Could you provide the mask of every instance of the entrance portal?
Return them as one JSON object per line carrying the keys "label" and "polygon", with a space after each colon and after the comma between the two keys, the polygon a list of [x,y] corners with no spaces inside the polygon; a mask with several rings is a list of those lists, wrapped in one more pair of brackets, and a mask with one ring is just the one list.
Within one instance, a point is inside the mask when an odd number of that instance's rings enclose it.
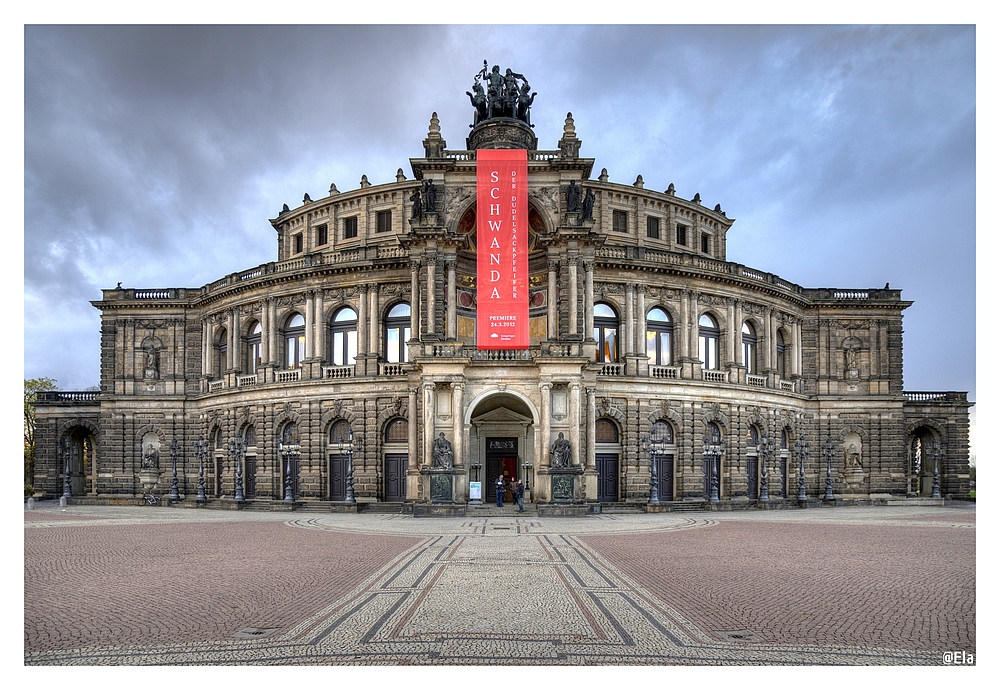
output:
{"label": "entrance portal", "polygon": [[507,486],[503,500],[508,503],[512,501],[511,482],[517,478],[518,439],[514,437],[501,438],[489,437],[486,440],[486,485],[487,499],[494,503],[496,499],[496,486],[497,478],[502,474]]}
{"label": "entrance portal", "polygon": [[469,442],[470,482],[482,482],[482,501],[487,502],[496,502],[496,479],[503,474],[508,485],[503,497],[505,502],[513,501],[513,494],[509,484],[513,480],[522,479],[525,487],[525,500],[530,501],[536,495],[531,492],[535,484],[534,439],[535,410],[525,397],[507,391],[485,394],[470,406],[468,421],[470,425]]}

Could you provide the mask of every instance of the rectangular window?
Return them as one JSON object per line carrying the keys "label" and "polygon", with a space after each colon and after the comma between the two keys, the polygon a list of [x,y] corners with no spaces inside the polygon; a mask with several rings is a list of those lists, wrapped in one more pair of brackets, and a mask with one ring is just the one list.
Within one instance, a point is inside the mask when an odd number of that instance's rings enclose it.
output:
{"label": "rectangular window", "polygon": [[344,219],[343,228],[343,239],[350,239],[358,237],[358,220],[357,216]]}
{"label": "rectangular window", "polygon": [[316,235],[317,239],[316,244],[318,246],[322,246],[328,244],[328,229],[326,224],[323,224],[316,227]]}
{"label": "rectangular window", "polygon": [[659,218],[653,217],[647,217],[647,237],[654,239],[659,239]]}
{"label": "rectangular window", "polygon": [[628,232],[628,213],[625,211],[613,210],[613,229],[615,232],[626,233]]}
{"label": "rectangular window", "polygon": [[676,228],[677,234],[677,244],[679,245],[686,246],[686,235],[687,227],[683,225],[678,224]]}
{"label": "rectangular window", "polygon": [[303,253],[303,237],[300,232],[293,237],[294,249],[294,253]]}
{"label": "rectangular window", "polygon": [[701,239],[701,251],[704,253],[709,253],[709,235],[702,232]]}
{"label": "rectangular window", "polygon": [[376,233],[391,232],[391,213],[390,209],[385,211],[378,211],[376,215]]}

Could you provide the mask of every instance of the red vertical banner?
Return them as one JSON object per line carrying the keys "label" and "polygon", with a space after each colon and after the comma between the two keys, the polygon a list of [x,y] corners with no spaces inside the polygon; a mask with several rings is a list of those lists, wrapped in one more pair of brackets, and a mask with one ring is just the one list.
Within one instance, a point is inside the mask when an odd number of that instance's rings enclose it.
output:
{"label": "red vertical banner", "polygon": [[525,349],[529,348],[527,225],[527,152],[523,150],[478,149],[477,155],[477,349]]}

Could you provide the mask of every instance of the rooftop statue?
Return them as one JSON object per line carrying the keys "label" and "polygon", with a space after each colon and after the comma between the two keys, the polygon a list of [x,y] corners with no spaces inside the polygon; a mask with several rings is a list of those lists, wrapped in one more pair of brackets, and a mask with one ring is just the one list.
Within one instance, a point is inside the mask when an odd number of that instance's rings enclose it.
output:
{"label": "rooftop statue", "polygon": [[[509,67],[502,75],[498,64],[490,69],[485,59],[483,67],[475,76],[472,91],[467,93],[476,112],[473,127],[488,119],[502,117],[517,119],[530,126],[530,107],[537,93],[531,92],[529,84],[523,75],[512,71]],[[486,84],[485,91],[481,82]]]}

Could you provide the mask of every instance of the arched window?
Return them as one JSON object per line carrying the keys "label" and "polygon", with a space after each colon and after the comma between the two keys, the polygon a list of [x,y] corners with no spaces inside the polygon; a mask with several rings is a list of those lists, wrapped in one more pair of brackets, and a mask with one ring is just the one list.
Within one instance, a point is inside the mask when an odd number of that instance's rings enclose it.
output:
{"label": "arched window", "polygon": [[748,448],[755,448],[759,445],[760,441],[760,437],[758,429],[754,425],[750,425],[747,432],[747,444]]}
{"label": "arched window", "polygon": [[218,368],[216,372],[218,378],[223,378],[228,368],[228,332],[223,328],[220,332],[216,342],[217,360]]}
{"label": "arched window", "polygon": [[243,437],[244,443],[246,447],[256,446],[257,444],[255,429],[254,425],[248,425],[244,427],[243,433]]}
{"label": "arched window", "polygon": [[699,320],[699,357],[702,363],[703,368],[709,370],[717,370],[719,367],[719,343],[720,331],[718,325],[712,316],[708,314],[703,314]]}
{"label": "arched window", "polygon": [[411,313],[409,303],[398,303],[390,310],[385,320],[385,358],[387,362],[396,363],[408,361],[408,354],[407,341],[411,338],[410,317]]}
{"label": "arched window", "polygon": [[722,437],[720,429],[715,422],[709,422],[707,428],[707,437],[710,443],[716,444],[721,443]]}
{"label": "arched window", "polygon": [[757,359],[757,339],[756,332],[753,326],[750,322],[744,322],[742,329],[742,345],[743,361],[746,368],[747,374],[755,374],[758,372]]}
{"label": "arched window", "polygon": [[667,421],[659,420],[652,425],[650,439],[654,443],[665,444],[669,445],[674,443],[674,432],[672,427]]}
{"label": "arched window", "polygon": [[303,360],[305,359],[305,321],[301,314],[295,313],[287,321],[283,332],[285,341],[285,365],[287,369],[293,369],[300,368]]}
{"label": "arched window", "polygon": [[650,310],[646,318],[646,349],[650,364],[666,366],[672,364],[672,322],[666,311],[657,307]]}
{"label": "arched window", "polygon": [[215,431],[213,438],[213,447],[216,449],[223,449],[223,432],[221,427],[217,427]]}
{"label": "arched window", "polygon": [[287,445],[298,444],[297,426],[295,422],[288,422],[283,426],[280,437],[282,444]]}
{"label": "arched window", "polygon": [[618,316],[612,307],[604,303],[595,303],[594,308],[594,338],[597,344],[597,361],[604,362],[617,362],[617,342]]}
{"label": "arched window", "polygon": [[778,330],[776,340],[776,362],[779,378],[784,379],[786,378],[785,345],[785,339],[782,330]]}
{"label": "arched window", "polygon": [[782,429],[781,434],[781,444],[780,448],[786,451],[789,447],[789,434],[787,429]]}
{"label": "arched window", "polygon": [[358,323],[357,314],[351,307],[344,307],[336,311],[331,322],[330,343],[330,363],[339,366],[354,365],[357,352],[357,333]]}
{"label": "arched window", "polygon": [[598,443],[619,443],[619,437],[617,425],[611,419],[601,418],[596,421],[595,428],[595,441]]}
{"label": "arched window", "polygon": [[408,443],[408,423],[406,419],[394,419],[386,426],[384,438],[386,444],[397,443]]}
{"label": "arched window", "polygon": [[259,365],[261,364],[262,346],[262,328],[260,322],[255,322],[254,326],[250,329],[247,338],[247,361],[246,372],[249,374],[255,374]]}
{"label": "arched window", "polygon": [[329,435],[329,445],[337,445],[342,439],[345,443],[349,439],[351,427],[349,422],[344,419],[337,420],[331,425]]}

